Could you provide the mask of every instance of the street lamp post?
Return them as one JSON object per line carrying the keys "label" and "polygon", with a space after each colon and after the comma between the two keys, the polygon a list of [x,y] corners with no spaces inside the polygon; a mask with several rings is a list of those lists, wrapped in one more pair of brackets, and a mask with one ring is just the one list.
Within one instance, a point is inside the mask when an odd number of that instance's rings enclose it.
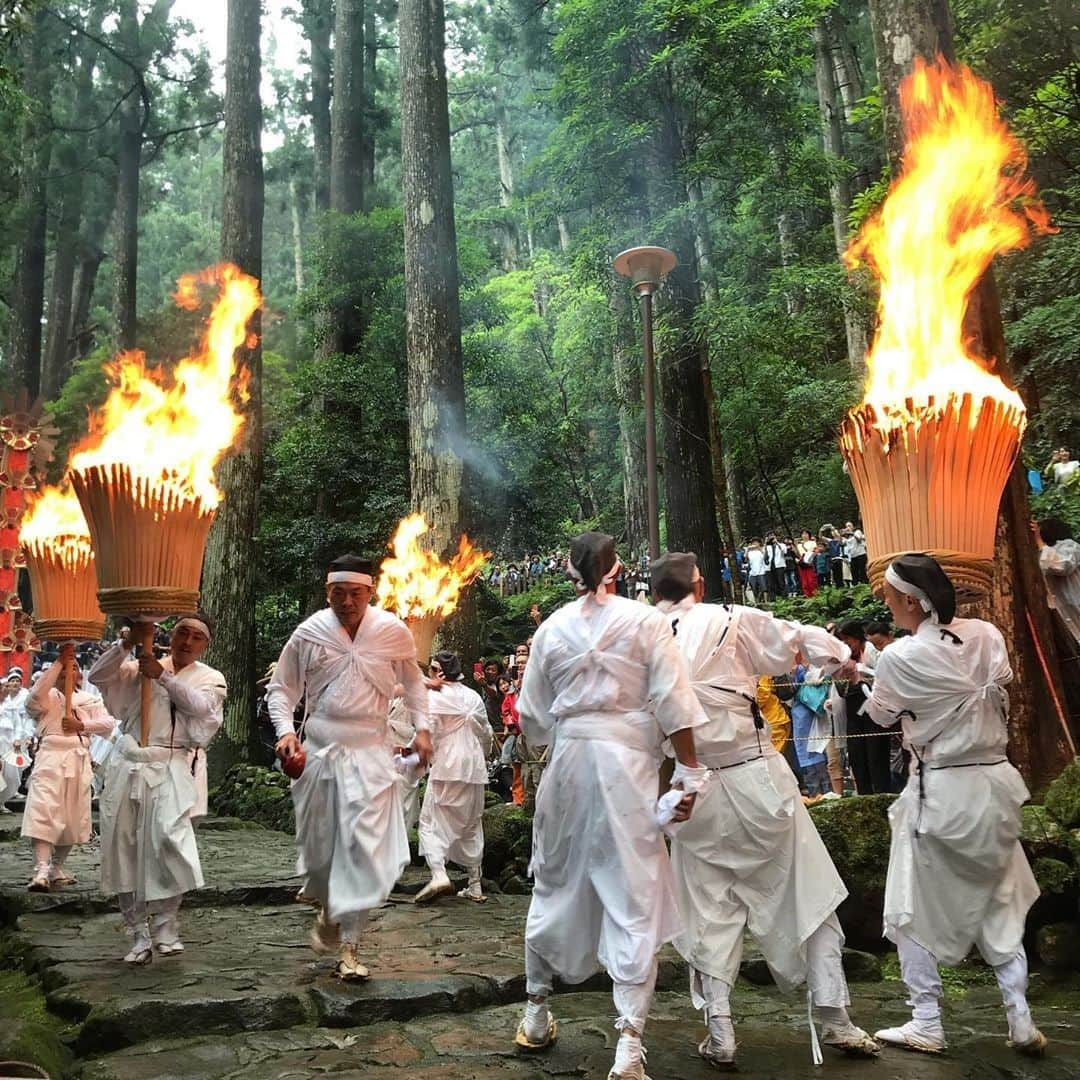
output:
{"label": "street lamp post", "polygon": [[658,478],[655,407],[655,372],[652,324],[652,296],[664,278],[678,264],[675,254],[663,247],[641,246],[622,251],[614,260],[614,269],[621,275],[630,279],[634,290],[640,301],[643,332],[644,368],[645,452],[646,457],[647,503],[650,559],[660,556]]}

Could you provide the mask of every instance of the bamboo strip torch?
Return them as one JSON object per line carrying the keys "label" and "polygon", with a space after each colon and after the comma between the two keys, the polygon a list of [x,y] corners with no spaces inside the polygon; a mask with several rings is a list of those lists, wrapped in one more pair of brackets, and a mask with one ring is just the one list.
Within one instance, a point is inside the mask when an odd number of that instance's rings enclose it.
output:
{"label": "bamboo strip torch", "polygon": [[[150,727],[150,713],[152,694],[152,680],[144,675],[141,679],[141,709],[140,744],[143,748],[149,745]],[[138,621],[135,628],[140,639],[140,655],[152,656],[155,624],[149,621]]]}

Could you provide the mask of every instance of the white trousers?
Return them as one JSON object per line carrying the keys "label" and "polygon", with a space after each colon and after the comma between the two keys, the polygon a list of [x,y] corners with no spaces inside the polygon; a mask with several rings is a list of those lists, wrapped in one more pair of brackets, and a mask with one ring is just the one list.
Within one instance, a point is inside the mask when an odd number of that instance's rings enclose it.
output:
{"label": "white trousers", "polygon": [[[647,980],[640,983],[626,983],[615,981],[613,985],[613,999],[617,1016],[615,1026],[618,1031],[630,1030],[640,1036],[644,1031],[654,994],[658,971],[658,961],[654,958]],[[548,963],[526,943],[526,989],[529,997],[548,998],[553,990],[554,972]]]}
{"label": "white trousers", "polygon": [[154,940],[161,944],[173,944],[179,940],[179,930],[178,915],[184,894],[177,895],[165,899],[148,902],[137,899],[133,892],[120,892],[118,896],[119,906],[126,929],[133,934],[146,928],[148,915],[150,916],[150,927]]}
{"label": "white trousers", "polygon": [[[842,950],[843,934],[834,912],[807,940],[807,987],[811,994],[813,1005],[818,1008],[845,1008],[851,1002],[842,963]],[[706,1015],[730,1017],[730,1002],[731,984],[725,980],[706,974],[690,967],[691,996],[694,1007],[705,1011]]]}
{"label": "white trousers", "polygon": [[[896,935],[902,977],[909,991],[908,1004],[912,1007],[914,1020],[939,1020],[941,1015],[942,984],[936,958],[924,947],[902,932]],[[1006,1008],[1024,1012],[1028,1009],[1026,995],[1028,979],[1028,969],[1026,953],[1022,946],[1013,958],[993,968]]]}

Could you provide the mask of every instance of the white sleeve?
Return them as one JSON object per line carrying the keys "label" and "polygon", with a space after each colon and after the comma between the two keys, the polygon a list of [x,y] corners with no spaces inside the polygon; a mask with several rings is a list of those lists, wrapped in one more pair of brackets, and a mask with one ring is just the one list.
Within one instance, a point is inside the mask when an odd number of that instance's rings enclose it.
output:
{"label": "white sleeve", "polygon": [[202,688],[191,686],[173,674],[166,672],[158,679],[169,696],[178,713],[183,714],[182,720],[188,741],[194,746],[207,746],[222,725],[224,703],[227,691],[224,677],[218,673],[218,678]]}
{"label": "white sleeve", "polygon": [[411,658],[394,663],[398,681],[403,685],[403,698],[410,722],[416,732],[430,731],[431,727],[428,710],[428,692],[423,675],[416,660]]}
{"label": "white sleeve", "polygon": [[44,671],[30,690],[26,703],[26,710],[29,716],[36,719],[47,711],[51,690],[56,686],[63,669],[62,661],[56,660]]}
{"label": "white sleeve", "polygon": [[1067,576],[1080,571],[1080,545],[1073,542],[1060,542],[1056,545],[1046,545],[1039,551],[1039,561],[1041,569],[1045,574],[1057,576]]}
{"label": "white sleeve", "polygon": [[544,745],[549,742],[554,724],[554,718],[550,712],[557,695],[546,673],[544,660],[550,624],[545,624],[538,629],[517,702],[522,732],[527,742],[534,746]]}
{"label": "white sleeve", "polygon": [[739,615],[739,635],[737,647],[747,670],[754,674],[775,676],[789,673],[795,667],[796,653],[801,652],[807,663],[830,672],[850,658],[850,650],[845,644],[822,628],[784,620],[777,619],[767,612],[752,608],[742,608]]}
{"label": "white sleeve", "polygon": [[651,709],[665,736],[669,737],[677,731],[695,728],[706,723],[707,719],[700,702],[691,686],[685,663],[667,619],[657,614],[656,618],[647,620],[642,629],[651,636],[647,645],[648,689]]}
{"label": "white sleeve", "polygon": [[295,708],[303,696],[305,688],[305,673],[301,655],[302,642],[293,635],[286,643],[280,655],[270,682],[267,687],[265,697],[268,712],[274,727],[276,738],[280,739],[287,734],[294,733],[293,717]]}

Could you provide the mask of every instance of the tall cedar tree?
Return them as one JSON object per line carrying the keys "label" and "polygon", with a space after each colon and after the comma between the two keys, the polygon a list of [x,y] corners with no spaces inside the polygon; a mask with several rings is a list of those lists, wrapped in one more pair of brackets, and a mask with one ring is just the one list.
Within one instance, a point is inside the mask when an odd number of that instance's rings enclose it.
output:
{"label": "tall cedar tree", "polygon": [[[213,757],[216,775],[236,760],[248,757],[255,735],[255,612],[258,560],[255,539],[262,468],[262,356],[260,341],[247,351],[238,350],[237,361],[247,364],[251,374],[242,443],[221,465],[217,478],[224,495],[209,541],[203,573],[203,601],[218,623],[210,658],[225,674],[229,689],[222,740],[227,751]],[[250,275],[261,279],[264,188],[261,144],[262,114],[260,95],[260,34],[261,0],[228,0],[221,255]],[[249,328],[257,335],[262,331],[258,312]]]}

